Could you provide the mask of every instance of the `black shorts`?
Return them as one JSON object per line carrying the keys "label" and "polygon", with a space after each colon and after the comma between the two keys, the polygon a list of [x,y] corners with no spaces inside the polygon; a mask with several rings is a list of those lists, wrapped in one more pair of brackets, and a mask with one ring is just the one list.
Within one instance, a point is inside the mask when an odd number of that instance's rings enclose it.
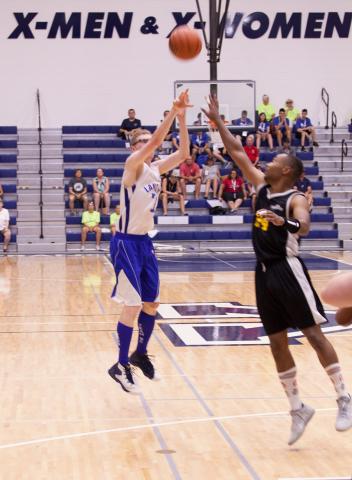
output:
{"label": "black shorts", "polygon": [[255,282],[257,303],[258,311],[262,321],[265,331],[269,335],[283,331],[289,328],[294,328],[302,330],[315,325],[327,322],[322,304],[312,285],[308,272],[302,260],[297,257],[286,257],[285,259],[275,262],[269,266],[265,266],[258,262],[256,267]]}
{"label": "black shorts", "polygon": [[233,201],[234,201],[237,199],[243,199],[244,197],[243,192],[236,192],[238,193],[232,192],[223,192],[222,197],[226,202]]}

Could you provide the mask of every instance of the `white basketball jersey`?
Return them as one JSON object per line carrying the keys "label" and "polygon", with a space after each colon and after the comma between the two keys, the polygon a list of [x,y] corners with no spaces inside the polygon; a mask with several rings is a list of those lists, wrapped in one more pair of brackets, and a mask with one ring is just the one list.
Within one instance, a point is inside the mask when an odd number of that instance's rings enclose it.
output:
{"label": "white basketball jersey", "polygon": [[141,235],[146,234],[154,228],[154,214],[158,204],[158,200],[161,189],[161,181],[159,169],[156,165],[149,166],[144,162],[143,171],[141,175],[133,186],[127,188],[122,183],[120,194],[120,209],[121,215],[116,229],[122,233]]}

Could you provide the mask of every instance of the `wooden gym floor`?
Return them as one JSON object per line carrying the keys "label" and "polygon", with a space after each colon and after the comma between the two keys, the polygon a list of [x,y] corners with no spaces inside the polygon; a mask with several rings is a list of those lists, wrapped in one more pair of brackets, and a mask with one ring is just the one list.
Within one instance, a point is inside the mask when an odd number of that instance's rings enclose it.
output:
{"label": "wooden gym floor", "polygon": [[[170,479],[197,480],[350,479],[352,472],[352,431],[338,434],[334,428],[336,409],[334,390],[313,352],[302,337],[292,336],[292,350],[298,366],[300,391],[304,400],[318,410],[303,437],[291,448],[287,446],[290,423],[287,400],[278,381],[267,342],[256,315],[253,282],[252,260],[241,257],[239,262],[212,254],[195,259],[179,256],[162,258],[160,317],[150,347],[162,376],[161,382],[152,382],[138,375],[144,393],[136,397],[124,393],[106,372],[116,358],[115,327],[121,307],[109,299],[114,277],[106,256],[0,257],[1,408],[0,425],[0,479],[13,480],[166,480]],[[339,269],[352,269],[352,253],[321,253],[310,258],[311,275],[318,292]],[[327,333],[338,352],[346,380],[352,390],[352,329],[338,329],[331,323]]]}

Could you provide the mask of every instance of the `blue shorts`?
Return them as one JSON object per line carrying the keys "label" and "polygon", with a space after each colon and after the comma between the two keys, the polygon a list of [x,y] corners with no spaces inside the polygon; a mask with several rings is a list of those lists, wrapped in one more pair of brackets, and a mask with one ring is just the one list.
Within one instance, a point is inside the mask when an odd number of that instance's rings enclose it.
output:
{"label": "blue shorts", "polygon": [[117,301],[130,306],[134,306],[141,305],[142,302],[157,302],[159,299],[159,276],[158,265],[154,249],[151,238],[147,235],[139,235],[125,234],[117,232],[110,242],[110,253],[116,276],[116,284],[112,293],[112,297]]}

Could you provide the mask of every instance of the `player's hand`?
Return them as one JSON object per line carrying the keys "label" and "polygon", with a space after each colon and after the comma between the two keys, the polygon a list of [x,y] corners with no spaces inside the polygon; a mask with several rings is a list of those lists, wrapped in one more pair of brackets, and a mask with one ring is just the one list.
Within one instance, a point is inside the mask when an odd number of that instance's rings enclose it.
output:
{"label": "player's hand", "polygon": [[173,106],[176,110],[178,118],[179,117],[184,117],[186,108],[189,108],[194,106],[190,104],[189,100],[188,89],[180,93],[179,97],[173,102]]}
{"label": "player's hand", "polygon": [[206,110],[202,108],[201,109],[206,116],[211,120],[216,123],[220,119],[219,108],[219,104],[216,96],[214,95],[210,95],[206,97],[206,99],[208,106],[208,110]]}
{"label": "player's hand", "polygon": [[282,217],[269,210],[260,210],[256,212],[256,213],[267,220],[271,223],[276,226],[281,226],[285,223],[285,219]]}

